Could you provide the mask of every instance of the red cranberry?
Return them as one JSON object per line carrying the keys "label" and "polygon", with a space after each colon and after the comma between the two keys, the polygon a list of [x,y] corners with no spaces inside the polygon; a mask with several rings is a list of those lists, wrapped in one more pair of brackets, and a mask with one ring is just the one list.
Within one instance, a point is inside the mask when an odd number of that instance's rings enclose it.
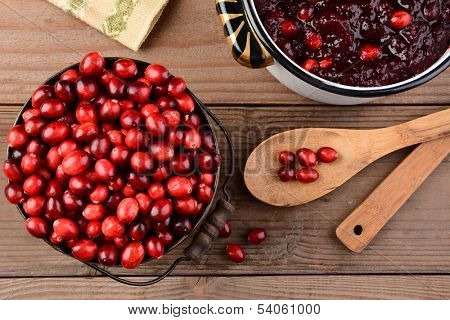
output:
{"label": "red cranberry", "polygon": [[53,231],[50,235],[49,239],[51,243],[55,244],[56,245],[60,244],[64,241],[54,232]]}
{"label": "red cranberry", "polygon": [[203,184],[210,186],[213,186],[215,180],[215,176],[211,173],[200,173],[198,179],[198,183]]}
{"label": "red cranberry", "polygon": [[103,56],[98,52],[91,52],[86,55],[83,58],[80,64],[79,65],[79,71],[80,75],[90,77],[96,77],[100,76],[105,68],[105,60]]}
{"label": "red cranberry", "polygon": [[168,133],[167,138],[170,144],[174,146],[172,147],[178,147],[183,143],[184,139],[184,131],[178,128],[170,128]]}
{"label": "red cranberry", "polygon": [[87,225],[86,230],[86,234],[90,239],[94,239],[98,237],[102,234],[101,229],[101,222],[99,221],[90,221]]}
{"label": "red cranberry", "polygon": [[105,185],[101,184],[97,184],[93,190],[90,194],[89,197],[91,201],[91,202],[96,204],[104,202],[107,199],[108,195],[108,189]]}
{"label": "red cranberry", "polygon": [[123,267],[127,269],[133,269],[137,267],[142,261],[144,257],[145,253],[145,250],[143,245],[139,242],[135,241],[136,242],[131,242],[126,245],[123,250],[121,256],[121,262]]}
{"label": "red cranberry", "polygon": [[73,102],[76,98],[76,94],[74,85],[73,83],[68,81],[61,80],[57,82],[56,82],[54,86],[54,90],[56,97],[63,101],[67,103]]}
{"label": "red cranberry", "polygon": [[138,173],[146,173],[153,169],[153,161],[148,153],[142,152],[135,152],[132,156],[130,162],[132,169]]}
{"label": "red cranberry", "polygon": [[95,171],[98,177],[103,181],[108,181],[112,179],[115,175],[116,173],[116,169],[113,163],[110,161],[106,159],[101,159],[96,162],[95,167]]}
{"label": "red cranberry", "polygon": [[148,188],[150,184],[150,178],[148,175],[138,174],[134,172],[129,172],[125,175],[127,180],[130,184],[132,188],[138,191],[144,190]]}
{"label": "red cranberry", "polygon": [[91,159],[88,153],[82,150],[76,150],[71,152],[63,159],[62,164],[62,169],[65,174],[72,176],[79,175],[84,172],[89,168],[91,163]]}
{"label": "red cranberry", "polygon": [[101,204],[88,204],[84,209],[82,214],[88,221],[98,220],[102,219],[106,212],[106,208]]}
{"label": "red cranberry", "polygon": [[42,131],[45,127],[47,125],[47,121],[41,117],[39,115],[38,117],[34,117],[25,123],[25,130],[28,135],[36,137],[37,136],[41,135]]}
{"label": "red cranberry", "polygon": [[113,69],[114,73],[119,77],[123,79],[129,79],[135,77],[137,73],[137,66],[135,62],[133,60],[129,59],[119,59],[114,62]]}
{"label": "red cranberry", "polygon": [[320,161],[321,161],[325,163],[331,163],[335,161],[338,157],[338,155],[337,151],[332,148],[328,147],[322,147],[317,151],[317,155]]}
{"label": "red cranberry", "polygon": [[60,80],[65,81],[72,82],[70,83],[75,83],[77,78],[79,77],[78,71],[74,69],[69,69],[61,74],[60,79]]}
{"label": "red cranberry", "polygon": [[135,107],[135,106],[134,102],[130,100],[123,99],[119,101],[119,104],[121,108],[121,111],[122,113],[128,110],[134,109]]}
{"label": "red cranberry", "polygon": [[149,103],[142,106],[142,108],[140,110],[141,114],[145,116],[143,117],[147,117],[152,113],[159,113],[159,108],[154,104]]}
{"label": "red cranberry", "polygon": [[18,204],[23,202],[25,197],[23,188],[17,183],[12,182],[12,183],[7,184],[4,190],[4,193],[7,200],[12,204]]}
{"label": "red cranberry", "polygon": [[314,11],[314,9],[312,6],[308,5],[303,5],[297,14],[297,18],[300,20],[306,21],[310,21],[312,19]]}
{"label": "red cranberry", "polygon": [[66,109],[66,106],[64,102],[58,99],[49,99],[42,103],[40,107],[40,111],[42,116],[46,118],[51,119],[57,118],[63,115]]}
{"label": "red cranberry", "polygon": [[131,225],[130,226],[129,231],[129,235],[133,241],[143,241],[147,234],[148,229],[144,222],[136,222]]}
{"label": "red cranberry", "polygon": [[111,161],[116,165],[120,167],[123,167],[127,165],[131,156],[131,152],[130,151],[127,147],[123,146],[116,146],[111,150],[110,157]]}
{"label": "red cranberry", "polygon": [[86,261],[90,261],[97,257],[98,251],[98,247],[96,243],[94,241],[86,239],[82,239],[78,241],[77,241],[72,249],[72,253],[74,257],[80,260]]}
{"label": "red cranberry", "polygon": [[283,165],[290,165],[294,164],[295,160],[295,154],[289,151],[283,151],[279,153],[278,157],[278,161]]}
{"label": "red cranberry", "polygon": [[205,132],[207,133],[202,133],[201,138],[202,136],[202,144],[201,142],[202,149],[203,149],[209,152],[215,152],[215,143],[213,135],[209,132]]}
{"label": "red cranberry", "polygon": [[55,174],[55,178],[60,182],[63,184],[67,184],[70,178],[70,176],[64,173],[63,168],[62,170],[62,165],[59,165],[56,170]]}
{"label": "red cranberry", "polygon": [[154,204],[150,212],[150,217],[154,220],[158,222],[162,222],[168,218],[172,213],[172,203],[170,200],[166,199],[158,199]]}
{"label": "red cranberry", "polygon": [[184,92],[183,92],[175,98],[177,103],[177,110],[184,114],[193,112],[195,108],[195,103],[193,99],[188,93]]}
{"label": "red cranberry", "polygon": [[80,176],[75,176],[69,179],[69,189],[75,194],[81,196],[85,196],[89,195],[92,191],[93,187],[93,184],[91,180],[84,176],[78,175]]}
{"label": "red cranberry", "polygon": [[201,136],[198,131],[194,129],[190,129],[185,133],[184,142],[183,146],[187,149],[195,150],[200,148],[201,146],[202,140]]}
{"label": "red cranberry", "polygon": [[62,218],[63,214],[64,214],[64,210],[62,202],[59,198],[53,197],[49,197],[46,203],[45,217],[49,220],[52,221]]}
{"label": "red cranberry", "polygon": [[160,258],[164,253],[164,244],[158,237],[152,236],[151,235],[145,244],[148,255],[153,258],[156,259]]}
{"label": "red cranberry", "polygon": [[146,145],[146,141],[145,139],[144,132],[138,129],[134,128],[127,131],[125,138],[125,145],[129,148],[133,150],[138,150]]}
{"label": "red cranberry", "polygon": [[19,149],[24,148],[28,140],[28,136],[24,126],[22,125],[17,125],[10,129],[7,138],[8,143],[11,148]]}
{"label": "red cranberry", "polygon": [[77,142],[75,140],[71,139],[67,139],[62,142],[61,143],[58,148],[58,152],[61,157],[65,157],[66,156],[73,151],[77,150],[78,148]]}
{"label": "red cranberry", "polygon": [[115,99],[121,99],[126,97],[126,93],[127,87],[126,83],[121,79],[117,77],[113,76],[107,83],[106,89],[109,96]]}
{"label": "red cranberry", "polygon": [[46,202],[46,198],[43,196],[33,196],[31,197],[30,197],[24,202],[23,207],[24,210],[28,215],[33,216],[39,215],[43,213],[45,206]]}
{"label": "red cranberry", "polygon": [[171,146],[162,142],[156,142],[150,146],[150,152],[152,157],[157,161],[162,162],[166,162],[170,160],[174,155],[174,148]]}
{"label": "red cranberry", "polygon": [[306,183],[310,183],[315,181],[319,178],[319,174],[315,169],[311,168],[300,168],[296,173],[296,179],[301,182]]}
{"label": "red cranberry", "polygon": [[135,196],[137,193],[137,192],[132,186],[130,183],[127,183],[122,189],[121,191],[122,193],[126,198],[135,197]]}
{"label": "red cranberry", "polygon": [[132,198],[125,198],[120,202],[118,207],[117,210],[117,216],[120,221],[125,223],[129,223],[135,220],[139,212],[139,205],[136,199]]}
{"label": "red cranberry", "polygon": [[62,163],[63,158],[59,153],[59,147],[57,146],[53,146],[55,147],[50,148],[47,154],[46,158],[47,162],[46,163],[48,167],[54,171],[56,170],[58,166]]}
{"label": "red cranberry", "polygon": [[58,197],[62,196],[63,192],[62,185],[58,180],[54,179],[51,179],[47,184],[46,190],[45,191],[45,195],[48,197]]}
{"label": "red cranberry", "polygon": [[91,141],[89,146],[90,150],[90,154],[97,160],[106,158],[109,155],[111,147],[111,143],[110,143],[109,139],[104,136],[100,136],[100,137],[95,138]]}
{"label": "red cranberry", "polygon": [[104,121],[113,121],[119,117],[120,115],[121,110],[119,102],[116,100],[111,99],[107,99],[100,108],[100,114],[99,112],[100,118]]}
{"label": "red cranberry", "polygon": [[153,64],[153,65],[148,66],[145,71],[145,77],[151,84],[160,86],[165,84],[169,81],[170,77],[170,73],[169,72],[166,68],[162,66],[157,64]]}
{"label": "red cranberry", "polygon": [[296,156],[300,165],[304,166],[305,167],[313,167],[317,165],[318,161],[317,156],[313,150],[306,148],[301,148],[296,152]]}
{"label": "red cranberry", "polygon": [[132,110],[127,110],[123,112],[120,118],[121,127],[128,130],[134,128],[139,128],[143,122],[144,120],[143,116],[139,111],[131,109]]}
{"label": "red cranberry", "polygon": [[309,72],[313,71],[319,67],[319,65],[316,60],[312,59],[306,59],[301,65],[302,68]]}
{"label": "red cranberry", "polygon": [[30,175],[36,172],[39,168],[41,164],[41,160],[36,154],[32,153],[24,155],[21,161],[21,166],[22,172],[26,174],[26,175]]}
{"label": "red cranberry", "polygon": [[113,266],[117,263],[119,254],[119,250],[112,244],[106,243],[99,248],[98,253],[98,259],[99,263],[105,266]]}
{"label": "red cranberry", "polygon": [[106,237],[110,238],[121,237],[125,230],[125,225],[116,217],[118,216],[112,215],[114,216],[109,216],[104,219],[102,223],[102,232]]}
{"label": "red cranberry", "polygon": [[401,11],[395,11],[392,15],[390,19],[390,24],[393,28],[398,29],[402,29],[409,25],[412,21],[412,17],[408,12],[400,10]]}
{"label": "red cranberry", "polygon": [[176,108],[177,104],[176,100],[173,98],[169,96],[163,96],[156,101],[156,105],[160,108],[159,109],[163,111],[168,110],[173,110]]}
{"label": "red cranberry", "polygon": [[381,50],[377,45],[373,44],[365,44],[361,46],[360,53],[360,58],[365,61],[371,61],[377,59],[381,54]]}
{"label": "red cranberry", "polygon": [[144,83],[140,81],[136,81],[129,84],[127,91],[129,100],[139,103],[143,103],[145,102],[149,99],[151,92],[151,87],[145,83]]}
{"label": "red cranberry", "polygon": [[169,176],[169,170],[167,166],[163,165],[160,165],[152,172],[151,177],[154,181],[158,182],[166,180]]}
{"label": "red cranberry", "polygon": [[98,85],[95,81],[89,78],[85,77],[79,77],[76,82],[76,91],[79,98],[84,101],[90,101],[94,99],[97,95],[99,90]]}
{"label": "red cranberry", "polygon": [[175,233],[179,235],[186,235],[190,233],[192,229],[192,225],[191,221],[189,217],[177,217],[174,221],[172,228]]}
{"label": "red cranberry", "polygon": [[146,127],[149,132],[152,136],[157,138],[162,137],[165,135],[167,127],[166,124],[164,117],[160,114],[156,113],[151,113],[146,119]]}
{"label": "red cranberry", "polygon": [[45,189],[46,186],[44,178],[42,176],[34,174],[30,176],[24,181],[23,186],[24,193],[30,196],[38,195],[42,193]]}
{"label": "red cranberry", "polygon": [[36,217],[31,217],[26,220],[26,228],[29,233],[33,236],[37,238],[45,238],[49,235],[50,231],[50,227],[45,219],[41,217],[35,216]]}
{"label": "red cranberry", "polygon": [[193,190],[191,182],[187,178],[179,176],[172,176],[167,182],[167,189],[169,194],[173,197],[178,198],[187,196],[191,194]]}
{"label": "red cranberry", "polygon": [[66,190],[63,195],[63,203],[66,208],[71,211],[77,212],[81,211],[82,207],[84,206],[84,202],[82,198],[79,196],[75,195],[72,191],[68,190]]}
{"label": "red cranberry", "polygon": [[3,165],[3,169],[4,173],[8,180],[12,181],[13,182],[18,182],[23,181],[24,177],[19,160],[15,159],[8,159],[7,161],[6,159]]}
{"label": "red cranberry", "polygon": [[119,130],[110,130],[107,134],[109,139],[112,144],[116,146],[123,145],[125,144],[125,137],[123,133]]}
{"label": "red cranberry", "polygon": [[176,212],[181,215],[191,216],[197,214],[197,210],[198,202],[193,197],[189,196],[186,197],[174,199],[173,207],[174,207],[175,212]]}
{"label": "red cranberry", "polygon": [[76,118],[80,124],[91,122],[92,123],[97,123],[99,118],[98,109],[95,105],[91,103],[84,102],[78,104],[76,110]]}
{"label": "red cranberry", "polygon": [[54,94],[53,89],[53,87],[49,85],[45,85],[38,87],[34,92],[32,96],[32,106],[35,108],[39,108],[43,102],[49,99],[53,98]]}
{"label": "red cranberry", "polygon": [[247,239],[252,244],[259,244],[263,242],[266,238],[266,232],[264,229],[260,228],[256,228],[249,231]]}
{"label": "red cranberry", "polygon": [[321,35],[319,33],[309,32],[308,34],[307,32],[305,39],[305,43],[308,48],[312,50],[317,50],[321,48],[323,43]]}
{"label": "red cranberry", "polygon": [[40,166],[36,173],[37,174],[41,176],[47,181],[51,179],[52,177],[52,173],[48,168],[41,166]]}
{"label": "red cranberry", "polygon": [[185,92],[186,88],[187,88],[186,83],[182,78],[178,77],[175,77],[171,79],[168,84],[168,94],[174,97],[176,97],[180,95]]}
{"label": "red cranberry", "polygon": [[42,140],[46,143],[50,145],[54,145],[59,143],[66,139],[69,136],[70,132],[69,126],[67,123],[60,121],[56,121],[49,124],[42,130],[41,135]]}
{"label": "red cranberry", "polygon": [[151,184],[148,189],[148,194],[150,198],[154,200],[158,200],[164,198],[166,193],[166,190],[165,185],[159,182],[154,182],[156,183]]}
{"label": "red cranberry", "polygon": [[192,169],[193,165],[192,162],[189,156],[184,153],[179,153],[174,156],[170,161],[170,167],[174,175],[175,174],[185,174],[191,172],[193,168]]}
{"label": "red cranberry", "polygon": [[292,20],[288,19],[283,21],[279,24],[279,29],[282,34],[287,37],[293,37],[297,36],[298,32],[298,27],[296,23]]}
{"label": "red cranberry", "polygon": [[164,118],[167,125],[171,127],[177,127],[180,123],[180,121],[181,117],[179,112],[175,110],[167,110],[163,111],[162,115]]}
{"label": "red cranberry", "polygon": [[224,238],[229,238],[231,234],[231,225],[229,221],[226,221],[223,228],[221,229],[219,233],[219,237]]}
{"label": "red cranberry", "polygon": [[152,202],[150,198],[147,194],[141,192],[141,193],[136,194],[135,199],[137,200],[139,207],[139,211],[141,215],[149,215],[152,203]]}
{"label": "red cranberry", "polygon": [[244,249],[240,246],[236,244],[230,244],[226,246],[226,254],[228,259],[236,263],[242,263],[245,259],[245,253]]}
{"label": "red cranberry", "polygon": [[25,110],[22,114],[22,118],[24,122],[25,123],[31,119],[31,118],[40,116],[41,114],[39,109],[35,108]]}
{"label": "red cranberry", "polygon": [[290,181],[294,178],[295,174],[295,172],[294,167],[290,166],[286,166],[281,168],[280,169],[278,172],[278,176],[281,181],[286,182]]}
{"label": "red cranberry", "polygon": [[164,231],[162,232],[158,232],[157,234],[157,238],[161,241],[164,246],[169,246],[174,243],[175,239],[174,235],[170,232],[168,231]]}
{"label": "red cranberry", "polygon": [[199,154],[197,158],[197,162],[199,167],[202,172],[213,172],[217,170],[220,165],[220,156],[216,154],[214,155],[211,154],[206,152],[202,152],[204,153]]}
{"label": "red cranberry", "polygon": [[209,186],[205,184],[199,184],[197,188],[196,199],[201,202],[204,203],[209,203],[212,201],[214,194],[214,190]]}
{"label": "red cranberry", "polygon": [[65,241],[76,238],[78,236],[79,232],[78,226],[77,226],[75,222],[70,219],[66,218],[62,218],[55,220],[53,223],[53,229],[55,233]]}

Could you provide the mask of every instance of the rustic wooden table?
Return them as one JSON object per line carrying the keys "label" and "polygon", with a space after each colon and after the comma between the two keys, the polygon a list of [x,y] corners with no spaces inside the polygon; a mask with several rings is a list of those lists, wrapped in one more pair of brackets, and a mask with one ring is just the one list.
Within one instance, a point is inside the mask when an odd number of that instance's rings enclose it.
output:
{"label": "rustic wooden table", "polygon": [[[153,287],[137,288],[124,286],[103,277],[81,263],[54,251],[44,243],[29,236],[17,211],[2,198],[0,205],[0,298],[132,299],[287,298],[309,299],[336,298],[429,298],[444,299],[450,297],[450,162],[447,158],[362,254],[355,254],[348,251],[335,237],[335,228],[405,156],[411,149],[400,151],[380,159],[334,192],[307,205],[290,208],[276,208],[260,203],[250,195],[243,185],[242,170],[246,158],[253,148],[266,137],[289,128],[302,127],[376,128],[396,124],[448,108],[450,100],[450,71],[446,72],[427,84],[409,92],[385,98],[370,105],[351,107],[323,106],[291,93],[265,71],[245,69],[234,62],[222,34],[222,29],[212,1],[177,0],[171,2],[157,26],[138,53],[129,50],[43,0],[0,0],[0,127],[1,149],[6,150],[5,137],[23,103],[28,99],[34,88],[60,69],[79,60],[84,53],[97,50],[108,56],[126,56],[167,65],[173,72],[186,78],[192,90],[204,101],[231,132],[237,155],[238,168],[232,181],[233,202],[238,209],[232,218],[233,234],[230,240],[218,240],[200,265],[185,264],[178,267],[173,276]],[[248,260],[240,265],[231,263],[223,256],[226,242],[244,243],[247,229],[256,226],[265,227],[269,237],[262,246],[246,246]],[[161,273],[182,250],[182,247],[156,262],[148,263],[133,272],[115,271],[135,279],[140,279]],[[7,182],[1,174],[1,188]]]}

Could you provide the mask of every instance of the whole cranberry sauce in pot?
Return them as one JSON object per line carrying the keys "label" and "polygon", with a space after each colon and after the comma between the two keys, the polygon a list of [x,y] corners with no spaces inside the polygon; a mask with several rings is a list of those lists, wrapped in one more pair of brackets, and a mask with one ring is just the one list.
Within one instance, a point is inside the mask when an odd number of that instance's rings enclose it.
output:
{"label": "whole cranberry sauce in pot", "polygon": [[303,68],[322,78],[345,85],[364,87],[384,86],[406,80],[424,71],[442,56],[448,48],[449,29],[447,24],[450,17],[450,2],[443,0],[312,0],[305,1],[296,0],[254,0],[255,6],[268,33],[280,49]]}

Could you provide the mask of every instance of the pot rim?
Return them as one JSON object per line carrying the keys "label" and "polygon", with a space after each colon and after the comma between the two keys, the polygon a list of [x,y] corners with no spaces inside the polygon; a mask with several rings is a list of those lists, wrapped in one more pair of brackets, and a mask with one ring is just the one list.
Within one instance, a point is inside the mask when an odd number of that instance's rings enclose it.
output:
{"label": "pot rim", "polygon": [[[165,249],[164,256],[165,256],[174,249],[191,236],[196,233],[197,229],[201,226],[211,211],[215,206],[217,200],[216,197],[219,187],[220,174],[221,164],[214,174],[215,178],[213,188],[213,199],[205,208],[202,215],[197,216],[191,231],[187,234],[182,236],[166,250]],[[220,155],[220,149],[218,143],[216,130],[212,122],[204,110],[206,108],[200,100],[187,88],[186,91],[194,100],[195,104],[195,110],[199,112],[202,122],[208,125],[211,133],[214,139],[215,152]],[[59,71],[48,78],[42,85],[52,85],[59,80],[61,74],[70,69],[78,69],[80,63],[75,63]],[[28,101],[23,105],[14,122],[13,126],[23,124],[22,114],[28,109],[33,108],[31,105],[31,96]],[[80,260],[71,255],[70,250],[65,250],[62,246],[54,244],[45,238],[41,239],[51,247],[57,251],[66,255],[76,260]],[[15,206],[24,220],[25,220],[29,217],[22,208],[22,203]],[[111,64],[118,59],[126,59],[122,57],[105,57],[106,65]],[[150,63],[137,59],[131,58],[138,65],[148,66]],[[91,261],[81,261],[96,265],[100,267],[105,267],[96,260]],[[7,145],[7,158],[10,159],[13,148]],[[151,258],[146,255],[141,264],[155,259]],[[120,263],[119,263],[111,267],[122,269]]]}
{"label": "pot rim", "polygon": [[255,7],[253,0],[242,0],[246,18],[255,34],[272,56],[281,66],[289,71],[292,75],[305,82],[317,88],[317,90],[323,90],[343,96],[366,98],[380,97],[402,92],[414,88],[431,80],[449,67],[450,63],[450,46],[440,59],[423,72],[409,79],[389,85],[377,87],[360,87],[344,85],[323,79],[303,69],[283,52],[274,42],[264,27]]}

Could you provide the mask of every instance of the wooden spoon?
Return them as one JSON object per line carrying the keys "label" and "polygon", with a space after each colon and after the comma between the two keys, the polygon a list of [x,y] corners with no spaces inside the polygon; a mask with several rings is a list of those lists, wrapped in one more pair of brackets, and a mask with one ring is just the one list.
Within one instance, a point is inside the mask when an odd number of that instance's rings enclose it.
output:
{"label": "wooden spoon", "polygon": [[336,235],[346,247],[355,252],[361,252],[373,239],[384,226],[419,187],[441,162],[446,158],[450,151],[450,136],[426,142],[420,145],[403,160],[394,170],[336,229]]}
{"label": "wooden spoon", "polygon": [[[303,204],[316,199],[334,190],[368,165],[383,156],[399,149],[416,144],[450,135],[450,108],[403,124],[385,128],[370,130],[356,130],[313,128],[290,130],[273,136],[259,144],[250,155],[245,166],[244,177],[245,184],[251,193],[258,199],[268,204],[279,206],[293,206]],[[281,165],[278,162],[278,154],[285,149],[294,152],[299,148],[304,147],[315,150],[325,146],[332,147],[338,151],[340,157],[331,164],[320,163],[315,169],[320,173],[320,178],[313,183],[305,184],[297,181],[283,182],[278,179],[277,172]]]}

